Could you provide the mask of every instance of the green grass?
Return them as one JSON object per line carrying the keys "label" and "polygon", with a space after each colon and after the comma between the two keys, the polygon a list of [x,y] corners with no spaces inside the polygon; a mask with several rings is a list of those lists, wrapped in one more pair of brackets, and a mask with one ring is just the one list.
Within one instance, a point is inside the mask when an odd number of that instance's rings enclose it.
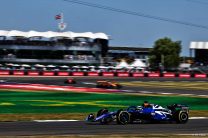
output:
{"label": "green grass", "polygon": [[181,103],[189,105],[191,110],[208,110],[208,98],[193,97],[177,96],[153,96],[137,95],[119,94],[121,93],[113,94],[108,94],[88,93],[66,92],[36,92],[30,91],[18,92],[13,91],[1,90],[0,93],[0,114],[4,114],[31,113],[42,113],[46,114],[51,113],[80,113],[95,112],[101,108],[107,108],[111,110],[119,109],[121,108],[125,108],[130,105],[142,105],[143,101],[147,100],[152,103],[158,104],[164,106],[168,104]]}

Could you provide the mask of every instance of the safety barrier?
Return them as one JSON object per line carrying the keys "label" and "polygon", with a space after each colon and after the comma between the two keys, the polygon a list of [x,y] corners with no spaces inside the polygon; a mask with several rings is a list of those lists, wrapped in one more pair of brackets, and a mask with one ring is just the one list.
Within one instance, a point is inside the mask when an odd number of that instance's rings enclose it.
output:
{"label": "safety barrier", "polygon": [[168,78],[172,78],[176,77],[176,74],[174,73],[165,73],[164,72],[163,77]]}
{"label": "safety barrier", "polygon": [[27,75],[32,76],[39,76],[39,72],[37,71],[29,71],[28,70]]}
{"label": "safety barrier", "polygon": [[97,72],[87,72],[87,76],[99,76],[99,73]]}
{"label": "safety barrier", "polygon": [[109,77],[114,77],[116,75],[112,72],[102,72],[102,74],[101,72],[102,76]]}
{"label": "safety barrier", "polygon": [[127,72],[118,72],[117,75],[119,77],[129,77],[130,74]]}
{"label": "safety barrier", "polygon": [[0,73],[0,75],[10,75],[10,72],[6,70],[1,70]]}
{"label": "safety barrier", "polygon": [[54,76],[55,74],[55,72],[53,71],[43,71],[42,74],[44,76]]}
{"label": "safety barrier", "polygon": [[205,74],[194,74],[194,77],[197,78],[206,78],[208,76]]}
{"label": "safety barrier", "polygon": [[84,72],[72,72],[72,76],[84,76]]}
{"label": "safety barrier", "polygon": [[177,77],[182,78],[190,78],[191,76],[191,74],[179,74],[179,76]]}
{"label": "safety barrier", "polygon": [[157,78],[161,77],[166,78],[203,78],[208,78],[208,75],[206,74],[200,74],[194,73],[196,74],[182,73],[143,73],[137,72],[133,73],[125,72],[104,72],[100,73],[96,72],[77,72],[59,71],[45,71],[27,70],[0,70],[0,76],[16,75],[17,76],[96,76],[113,77],[142,77]]}
{"label": "safety barrier", "polygon": [[145,74],[143,73],[132,73],[132,77],[145,77]]}
{"label": "safety barrier", "polygon": [[152,77],[150,78],[155,77],[160,77],[160,73],[148,73],[148,77]]}
{"label": "safety barrier", "polygon": [[26,74],[25,73],[24,71],[13,71],[13,75],[18,75],[22,76]]}
{"label": "safety barrier", "polygon": [[56,73],[58,74],[56,75],[61,76],[69,76],[69,72],[65,71],[61,71]]}

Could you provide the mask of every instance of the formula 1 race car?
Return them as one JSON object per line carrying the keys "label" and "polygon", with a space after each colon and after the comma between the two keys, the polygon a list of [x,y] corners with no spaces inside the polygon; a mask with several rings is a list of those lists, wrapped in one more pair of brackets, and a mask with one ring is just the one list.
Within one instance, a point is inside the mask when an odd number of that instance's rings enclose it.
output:
{"label": "formula 1 race car", "polygon": [[115,89],[119,89],[123,87],[118,83],[109,81],[97,81],[96,87],[99,88],[104,88]]}
{"label": "formula 1 race car", "polygon": [[64,83],[69,84],[76,84],[76,83],[75,79],[71,78],[67,78]]}
{"label": "formula 1 race car", "polygon": [[106,109],[102,109],[97,112],[97,116],[95,117],[94,113],[93,115],[92,113],[87,116],[86,121],[89,122],[99,122],[102,124],[107,124],[111,122],[116,121],[118,125],[119,124],[123,124],[123,125],[136,122],[140,123],[144,123],[148,122],[151,123],[170,122],[182,123],[180,124],[187,123],[187,122],[189,118],[189,107],[184,105],[179,104],[175,104],[167,106],[167,108],[164,108],[158,105],[151,104],[151,107],[133,106],[129,106],[126,110],[122,110],[122,109],[112,112],[110,112]]}

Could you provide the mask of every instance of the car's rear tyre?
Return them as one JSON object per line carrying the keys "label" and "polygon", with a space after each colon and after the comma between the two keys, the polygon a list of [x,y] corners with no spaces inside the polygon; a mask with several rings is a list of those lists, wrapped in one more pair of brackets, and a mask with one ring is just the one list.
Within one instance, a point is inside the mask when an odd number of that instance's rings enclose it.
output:
{"label": "car's rear tyre", "polygon": [[188,122],[189,116],[187,112],[179,111],[177,114],[176,118],[176,122],[179,123],[183,124]]}
{"label": "car's rear tyre", "polygon": [[123,87],[121,85],[117,85],[117,89],[121,89]]}
{"label": "car's rear tyre", "polygon": [[100,85],[96,85],[97,88],[100,88]]}
{"label": "car's rear tyre", "polygon": [[122,110],[118,112],[117,117],[117,123],[120,124],[124,125],[129,123],[130,121],[130,114],[126,111],[122,111]]}
{"label": "car's rear tyre", "polygon": [[99,88],[103,88],[105,87],[101,84],[99,84],[95,87]]}

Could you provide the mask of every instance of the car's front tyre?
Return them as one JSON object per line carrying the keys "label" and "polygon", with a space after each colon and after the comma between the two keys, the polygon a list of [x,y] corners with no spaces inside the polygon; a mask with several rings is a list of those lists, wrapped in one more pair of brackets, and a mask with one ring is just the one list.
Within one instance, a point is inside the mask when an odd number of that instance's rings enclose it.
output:
{"label": "car's front tyre", "polygon": [[94,113],[93,115],[92,113],[88,115],[86,119],[86,121],[91,122],[93,122],[95,118]]}
{"label": "car's front tyre", "polygon": [[119,111],[117,115],[117,123],[120,124],[124,125],[129,123],[130,121],[130,114],[126,111]]}

